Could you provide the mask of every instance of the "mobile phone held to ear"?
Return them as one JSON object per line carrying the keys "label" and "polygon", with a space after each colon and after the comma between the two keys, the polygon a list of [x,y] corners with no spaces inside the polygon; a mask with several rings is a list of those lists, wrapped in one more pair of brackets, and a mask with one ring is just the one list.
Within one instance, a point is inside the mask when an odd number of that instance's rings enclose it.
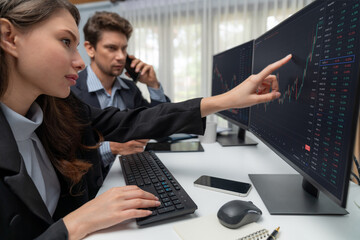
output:
{"label": "mobile phone held to ear", "polygon": [[140,75],[140,73],[135,72],[135,68],[132,68],[131,65],[132,59],[127,56],[125,66],[126,71],[128,72],[130,76],[133,80],[135,82],[137,82]]}
{"label": "mobile phone held to ear", "polygon": [[248,195],[252,187],[253,186],[249,183],[242,182],[230,180],[214,177],[203,175],[194,182],[194,186],[195,186],[207,189],[221,192],[244,197]]}

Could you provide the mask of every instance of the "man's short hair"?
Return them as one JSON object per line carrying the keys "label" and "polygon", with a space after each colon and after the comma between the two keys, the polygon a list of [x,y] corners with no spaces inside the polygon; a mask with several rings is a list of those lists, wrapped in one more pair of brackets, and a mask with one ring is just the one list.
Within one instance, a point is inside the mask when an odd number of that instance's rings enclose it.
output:
{"label": "man's short hair", "polygon": [[85,40],[89,42],[94,48],[101,37],[103,31],[115,31],[124,34],[128,40],[131,36],[133,30],[132,26],[129,21],[113,12],[101,11],[100,12],[96,12],[93,16],[88,19],[83,29]]}

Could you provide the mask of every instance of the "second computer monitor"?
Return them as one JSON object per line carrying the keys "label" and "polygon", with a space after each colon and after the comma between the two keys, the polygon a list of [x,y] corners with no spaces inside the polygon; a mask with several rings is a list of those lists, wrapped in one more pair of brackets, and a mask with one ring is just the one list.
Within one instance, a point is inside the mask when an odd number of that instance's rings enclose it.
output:
{"label": "second computer monitor", "polygon": [[[253,41],[250,41],[220,53],[213,56],[212,85],[212,96],[224,93],[230,90],[241,83],[252,74]],[[245,136],[245,130],[248,129],[249,121],[249,108],[245,108],[241,109],[230,109],[217,113],[217,115],[240,127],[238,134],[233,134],[219,135],[216,140],[223,146],[252,145],[256,145],[256,142]]]}

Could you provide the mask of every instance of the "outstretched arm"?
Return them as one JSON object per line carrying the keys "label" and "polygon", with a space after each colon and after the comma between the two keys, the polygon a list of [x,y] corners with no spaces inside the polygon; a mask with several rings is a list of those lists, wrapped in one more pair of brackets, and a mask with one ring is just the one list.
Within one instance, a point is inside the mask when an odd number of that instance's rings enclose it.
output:
{"label": "outstretched arm", "polygon": [[280,92],[278,92],[278,84],[276,76],[270,74],[272,73],[288,62],[289,62],[292,56],[291,54],[276,62],[269,65],[256,75],[252,75],[243,82],[236,87],[229,91],[223,94],[215,96],[202,99],[200,109],[201,107],[201,116],[204,117],[213,113],[232,108],[242,108],[251,106],[256,104],[270,101],[280,97]]}

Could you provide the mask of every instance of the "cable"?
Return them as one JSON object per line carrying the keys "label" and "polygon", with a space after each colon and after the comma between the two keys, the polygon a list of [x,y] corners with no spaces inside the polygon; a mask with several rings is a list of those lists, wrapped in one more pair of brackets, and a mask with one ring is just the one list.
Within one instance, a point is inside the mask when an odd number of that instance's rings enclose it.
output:
{"label": "cable", "polygon": [[353,159],[357,168],[358,172],[360,173],[360,168],[359,163],[354,153],[353,158]]}
{"label": "cable", "polygon": [[[356,166],[358,173],[360,173],[360,168],[358,160],[357,160],[355,155],[353,155],[353,160]],[[360,180],[359,176],[357,176],[352,170],[351,175],[352,177],[356,179],[358,185],[360,185]]]}
{"label": "cable", "polygon": [[356,179],[357,183],[355,182],[357,185],[360,185],[360,180],[358,176],[353,172],[351,172],[351,176]]}

